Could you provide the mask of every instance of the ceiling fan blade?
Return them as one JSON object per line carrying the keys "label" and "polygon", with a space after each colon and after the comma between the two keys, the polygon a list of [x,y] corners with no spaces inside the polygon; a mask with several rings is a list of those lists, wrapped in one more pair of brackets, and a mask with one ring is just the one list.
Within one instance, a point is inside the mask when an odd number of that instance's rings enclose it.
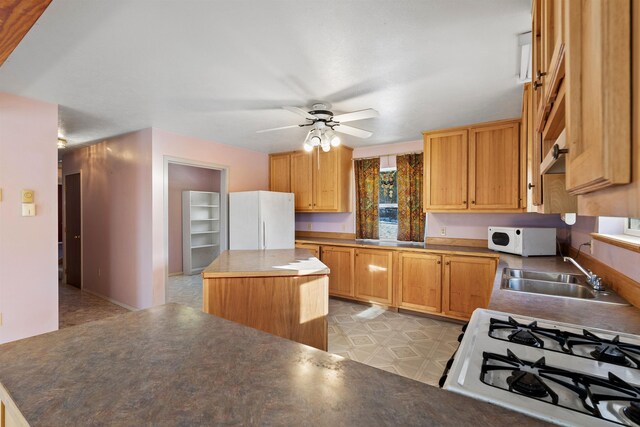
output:
{"label": "ceiling fan blade", "polygon": [[350,126],[340,124],[333,127],[334,131],[354,136],[361,138],[369,138],[373,133],[369,131],[364,130]]}
{"label": "ceiling fan blade", "polygon": [[278,127],[274,128],[259,130],[255,132],[257,133],[262,133],[279,130],[293,128],[300,127],[300,125],[290,125],[288,126]]}
{"label": "ceiling fan blade", "polygon": [[344,123],[343,122],[355,121],[360,120],[377,117],[380,115],[376,110],[372,109],[365,109],[348,113],[340,114],[332,117],[332,121]]}
{"label": "ceiling fan blade", "polygon": [[299,115],[307,119],[315,121],[316,117],[301,109],[302,108],[287,106],[283,106],[282,108],[286,110]]}

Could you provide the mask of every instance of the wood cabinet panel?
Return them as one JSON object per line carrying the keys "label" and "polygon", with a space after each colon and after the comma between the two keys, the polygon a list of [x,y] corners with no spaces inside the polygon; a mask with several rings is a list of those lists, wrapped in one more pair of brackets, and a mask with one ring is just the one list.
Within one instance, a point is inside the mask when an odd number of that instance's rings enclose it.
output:
{"label": "wood cabinet panel", "polygon": [[631,87],[630,0],[584,0],[566,2],[565,16],[567,53],[566,58],[566,122],[568,155],[566,163],[567,191],[573,194],[585,194],[618,184],[630,183],[631,176],[631,144],[630,93]]}
{"label": "wood cabinet panel", "polygon": [[469,186],[470,210],[487,210],[518,209],[520,205],[519,191],[520,183],[520,153],[519,122],[514,122],[502,125],[474,128],[470,129],[469,154]]}
{"label": "wood cabinet panel", "polygon": [[352,297],[355,295],[354,288],[354,249],[344,247],[322,246],[322,256],[321,261],[330,268],[329,281],[329,294],[347,297]]}
{"label": "wood cabinet panel", "polygon": [[443,256],[444,270],[443,287],[442,310],[444,314],[462,318],[469,318],[476,308],[486,308],[489,302],[497,267],[495,259],[461,256]]}
{"label": "wood cabinet panel", "polygon": [[270,180],[269,187],[270,191],[283,192],[291,192],[291,187],[290,183],[291,175],[291,169],[290,165],[291,157],[291,153],[284,153],[282,154],[273,154],[269,156],[270,163],[269,168]]}
{"label": "wood cabinet panel", "polygon": [[300,243],[296,243],[294,247],[299,248],[306,249],[312,252],[313,256],[317,257],[316,258],[320,259],[320,245],[314,244]]}
{"label": "wood cabinet panel", "polygon": [[339,164],[338,162],[339,150],[334,148],[327,152],[315,151],[313,164],[314,176],[314,199],[313,206],[314,210],[330,211],[339,209],[338,198],[339,189],[338,176],[338,170]]}
{"label": "wood cabinet panel", "polygon": [[355,249],[355,296],[361,299],[386,304],[392,304],[392,252],[383,250]]}
{"label": "wood cabinet panel", "polygon": [[437,255],[406,253],[398,253],[398,274],[399,280],[398,285],[399,307],[428,312],[434,312],[439,313],[441,310],[441,290],[442,286],[441,277],[441,256]]}
{"label": "wood cabinet panel", "polygon": [[295,211],[311,211],[313,208],[313,177],[312,162],[313,158],[311,154],[303,152],[291,153],[291,187],[290,185],[291,192],[295,193]]}
{"label": "wood cabinet panel", "polygon": [[424,147],[424,184],[424,204],[425,210],[467,210],[468,139],[468,133],[467,129],[448,132],[425,134]]}

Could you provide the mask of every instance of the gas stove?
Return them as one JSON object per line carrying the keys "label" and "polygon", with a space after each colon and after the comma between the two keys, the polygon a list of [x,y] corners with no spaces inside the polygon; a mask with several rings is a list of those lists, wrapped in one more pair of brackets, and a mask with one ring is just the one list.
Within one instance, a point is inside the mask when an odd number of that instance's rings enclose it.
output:
{"label": "gas stove", "polygon": [[581,426],[640,426],[640,336],[538,319],[500,312],[479,309],[475,311],[467,327],[456,355],[448,365],[449,369],[441,384],[445,389],[492,403],[558,424]]}

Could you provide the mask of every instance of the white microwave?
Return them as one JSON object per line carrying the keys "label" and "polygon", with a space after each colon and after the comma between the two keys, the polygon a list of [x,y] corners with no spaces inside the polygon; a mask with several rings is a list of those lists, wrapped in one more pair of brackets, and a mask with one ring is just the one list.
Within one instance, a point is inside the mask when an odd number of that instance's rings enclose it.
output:
{"label": "white microwave", "polygon": [[512,227],[488,227],[488,248],[497,251],[524,256],[535,256],[556,255],[556,228],[534,228]]}

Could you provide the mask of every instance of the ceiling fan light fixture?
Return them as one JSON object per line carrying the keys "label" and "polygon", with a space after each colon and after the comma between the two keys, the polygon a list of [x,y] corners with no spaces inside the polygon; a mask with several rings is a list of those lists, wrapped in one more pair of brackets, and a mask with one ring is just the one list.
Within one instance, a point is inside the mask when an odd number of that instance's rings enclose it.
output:
{"label": "ceiling fan light fixture", "polygon": [[330,130],[325,133],[329,142],[332,147],[337,147],[340,145],[341,141],[339,137],[333,130]]}
{"label": "ceiling fan light fixture", "polygon": [[331,147],[330,144],[326,143],[323,143],[321,146],[323,152],[329,152]]}
{"label": "ceiling fan light fixture", "polygon": [[311,152],[313,150],[313,146],[308,142],[305,142],[303,145],[304,150],[307,152]]}

